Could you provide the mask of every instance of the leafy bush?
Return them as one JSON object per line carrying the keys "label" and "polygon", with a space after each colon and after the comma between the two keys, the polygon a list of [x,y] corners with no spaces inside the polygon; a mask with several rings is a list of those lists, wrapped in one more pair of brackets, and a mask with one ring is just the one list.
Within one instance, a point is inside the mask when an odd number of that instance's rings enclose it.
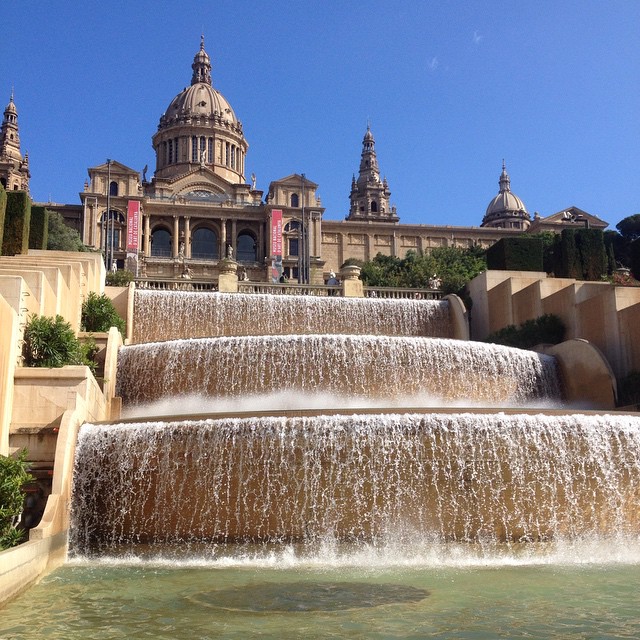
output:
{"label": "leafy bush", "polygon": [[26,254],[28,251],[28,246],[31,210],[31,201],[28,195],[25,191],[8,191],[5,215],[3,243],[2,246],[2,255],[15,255]]}
{"label": "leafy bush", "polygon": [[54,318],[43,316],[32,315],[29,319],[25,329],[22,353],[25,365],[29,367],[42,367],[55,368],[67,365],[87,365],[94,371],[95,365],[89,358],[91,354],[91,344],[84,345],[77,339],[71,326],[62,316],[58,315]]}
{"label": "leafy bush", "polygon": [[50,211],[48,218],[47,245],[47,249],[51,250],[68,251],[85,252],[89,250],[83,243],[77,231],[73,229],[66,224],[62,215],[57,212]]}
{"label": "leafy bush", "polygon": [[529,349],[539,344],[557,344],[563,341],[565,332],[565,326],[560,318],[552,314],[546,314],[534,320],[529,320],[519,326],[509,325],[498,331],[486,337],[483,341],[524,349]]}
{"label": "leafy bush", "polygon": [[131,271],[125,270],[119,270],[115,272],[108,272],[106,276],[106,284],[109,286],[126,286],[134,280],[134,275]]}
{"label": "leafy bush", "polygon": [[83,303],[82,307],[81,326],[84,331],[107,332],[114,325],[124,336],[125,330],[125,322],[118,314],[110,298],[104,294],[99,295],[94,292],[90,292],[88,297]]}
{"label": "leafy bush", "polygon": [[34,478],[28,473],[28,466],[25,461],[26,455],[26,450],[22,450],[16,457],[10,457],[0,456],[0,551],[14,546],[20,543],[24,534],[17,526],[23,507],[25,494],[23,487]]}

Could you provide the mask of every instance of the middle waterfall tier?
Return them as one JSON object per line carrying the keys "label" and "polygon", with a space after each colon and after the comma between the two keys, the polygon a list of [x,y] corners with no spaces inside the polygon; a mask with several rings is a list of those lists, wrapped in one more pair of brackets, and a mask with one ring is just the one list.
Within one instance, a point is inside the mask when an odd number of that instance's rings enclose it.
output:
{"label": "middle waterfall tier", "polygon": [[119,355],[117,391],[126,407],[153,402],[165,397],[197,395],[213,398],[244,397],[285,391],[289,393],[330,394],[336,398],[402,399],[423,396],[439,400],[490,403],[494,406],[529,403],[542,400],[558,401],[561,395],[555,358],[528,351],[488,344],[433,338],[373,336],[289,335],[281,336],[206,338],[161,342],[123,347]]}

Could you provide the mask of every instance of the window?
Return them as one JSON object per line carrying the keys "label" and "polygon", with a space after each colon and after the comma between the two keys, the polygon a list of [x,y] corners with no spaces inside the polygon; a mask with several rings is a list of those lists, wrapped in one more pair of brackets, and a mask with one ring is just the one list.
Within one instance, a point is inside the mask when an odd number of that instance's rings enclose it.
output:
{"label": "window", "polygon": [[297,238],[290,238],[289,241],[289,248],[288,255],[293,256],[298,256],[299,254],[299,239]]}
{"label": "window", "polygon": [[151,255],[157,257],[171,257],[171,234],[165,229],[161,228],[153,231],[151,235]]}
{"label": "window", "polygon": [[298,208],[299,206],[299,197],[297,193],[292,193],[290,199],[291,203],[291,207]]}
{"label": "window", "polygon": [[371,204],[371,212],[375,212],[374,213],[378,211],[377,203],[376,201],[372,201]]}
{"label": "window", "polygon": [[213,138],[208,138],[208,147],[207,151],[208,159],[208,163],[212,164],[213,162]]}
{"label": "window", "polygon": [[243,232],[238,235],[237,244],[237,260],[241,262],[256,262],[256,242],[254,237],[248,232]]}
{"label": "window", "polygon": [[167,144],[168,144],[168,164],[172,164],[173,162],[173,140],[169,140]]}
{"label": "window", "polygon": [[192,136],[191,141],[191,163],[195,163],[199,162],[198,151],[198,140],[197,136]]}
{"label": "window", "polygon": [[192,235],[191,254],[191,258],[217,260],[219,256],[219,248],[218,235],[214,230],[204,227],[200,227],[194,231]]}
{"label": "window", "polygon": [[111,181],[109,187],[109,195],[112,196],[118,196],[118,183],[115,181]]}

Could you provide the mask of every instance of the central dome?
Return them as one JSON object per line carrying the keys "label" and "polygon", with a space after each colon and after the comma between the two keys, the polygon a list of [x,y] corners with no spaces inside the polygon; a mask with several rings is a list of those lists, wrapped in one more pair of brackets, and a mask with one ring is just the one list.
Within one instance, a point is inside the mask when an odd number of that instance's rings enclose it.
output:
{"label": "central dome", "polygon": [[193,60],[191,85],[175,96],[159,120],[158,130],[153,138],[153,146],[156,152],[155,179],[175,181],[179,177],[194,172],[208,169],[228,182],[234,184],[244,184],[245,157],[248,145],[244,137],[242,126],[230,104],[222,94],[213,87],[211,76],[211,61],[204,47],[204,37],[202,37],[200,47]]}
{"label": "central dome", "polygon": [[503,160],[502,172],[499,181],[499,192],[491,201],[487,207],[481,226],[488,227],[526,229],[530,224],[530,216],[522,200],[510,190],[510,179]]}

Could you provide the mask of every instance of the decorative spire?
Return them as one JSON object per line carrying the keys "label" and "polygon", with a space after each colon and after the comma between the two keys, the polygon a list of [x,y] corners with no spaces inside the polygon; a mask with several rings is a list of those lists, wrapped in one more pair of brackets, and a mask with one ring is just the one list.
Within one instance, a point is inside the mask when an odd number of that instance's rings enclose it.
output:
{"label": "decorative spire", "polygon": [[500,193],[510,192],[510,179],[508,173],[507,175],[506,166],[503,158],[502,168],[502,172],[499,181],[499,189]]}
{"label": "decorative spire", "polygon": [[200,49],[194,57],[194,61],[192,65],[193,72],[191,84],[205,83],[210,85],[212,84],[211,71],[211,64],[210,59],[204,48],[204,34],[201,34],[201,40]]}

